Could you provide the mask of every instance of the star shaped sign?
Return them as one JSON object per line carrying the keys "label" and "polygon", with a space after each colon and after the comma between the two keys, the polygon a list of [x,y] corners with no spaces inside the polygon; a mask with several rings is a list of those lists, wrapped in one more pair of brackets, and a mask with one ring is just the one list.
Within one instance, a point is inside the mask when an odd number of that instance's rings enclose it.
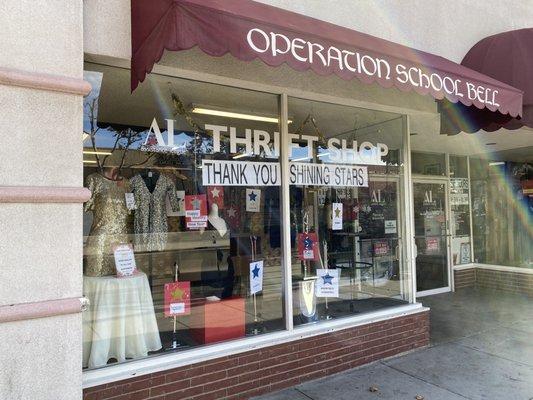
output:
{"label": "star shaped sign", "polygon": [[254,267],[252,270],[252,274],[253,274],[252,278],[259,278],[259,275],[260,269],[256,263]]}
{"label": "star shaped sign", "polygon": [[338,218],[340,217],[340,209],[338,208],[336,208],[334,212],[335,212],[335,217]]}
{"label": "star shaped sign", "polygon": [[233,207],[232,207],[226,212],[228,212],[228,216],[231,218],[235,218],[236,216],[236,209]]}
{"label": "star shaped sign", "polygon": [[308,236],[306,236],[303,242],[305,250],[306,249],[311,249],[313,245],[313,240]]}
{"label": "star shaped sign", "polygon": [[179,288],[175,288],[171,293],[171,296],[173,300],[182,300],[185,293],[184,291]]}
{"label": "star shaped sign", "polygon": [[195,210],[199,210],[201,205],[201,200],[200,200],[196,198],[191,202],[191,203],[194,209]]}
{"label": "star shaped sign", "polygon": [[256,201],[257,195],[257,193],[256,195],[253,191],[247,196],[249,196],[249,200],[252,201]]}
{"label": "star shaped sign", "polygon": [[333,285],[332,280],[335,278],[329,274],[329,271],[327,274],[322,276],[323,282],[324,285],[328,284]]}
{"label": "star shaped sign", "polygon": [[211,195],[212,193],[213,198],[218,198],[220,194],[220,189],[219,189],[215,187],[211,191]]}

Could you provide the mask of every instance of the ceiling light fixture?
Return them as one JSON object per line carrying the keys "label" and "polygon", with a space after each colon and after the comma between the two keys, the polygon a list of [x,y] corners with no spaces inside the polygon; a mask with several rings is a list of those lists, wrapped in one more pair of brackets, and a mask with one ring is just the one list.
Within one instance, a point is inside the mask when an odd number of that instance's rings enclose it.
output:
{"label": "ceiling light fixture", "polygon": [[83,160],[83,163],[90,164],[95,164],[98,162],[95,160]]}
{"label": "ceiling light fixture", "polygon": [[242,153],[238,154],[234,156],[233,155],[233,159],[237,159],[245,157],[251,156],[254,154],[250,153]]}
{"label": "ceiling light fixture", "polygon": [[113,152],[103,151],[83,151],[83,154],[100,155],[111,155],[112,153]]}
{"label": "ceiling light fixture", "polygon": [[505,165],[505,162],[501,161],[499,162],[489,162],[489,166],[494,166]]}
{"label": "ceiling light fixture", "polygon": [[317,157],[321,157],[328,156],[331,154],[329,152],[325,152],[325,153],[318,154]]}
{"label": "ceiling light fixture", "polygon": [[291,160],[292,162],[296,162],[301,161],[308,160],[311,158],[309,157],[301,157],[303,158],[299,158]]}
{"label": "ceiling light fixture", "polygon": [[[274,123],[279,123],[279,119],[277,117],[273,117],[260,115],[240,113],[210,108],[207,107],[193,106],[191,110],[192,113],[224,117],[257,121],[263,122]],[[292,120],[289,119],[288,124],[292,123]]]}

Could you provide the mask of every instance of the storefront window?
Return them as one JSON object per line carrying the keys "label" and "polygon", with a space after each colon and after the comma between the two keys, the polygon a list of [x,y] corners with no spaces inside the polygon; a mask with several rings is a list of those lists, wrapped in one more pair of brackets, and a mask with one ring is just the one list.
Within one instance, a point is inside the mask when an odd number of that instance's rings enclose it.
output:
{"label": "storefront window", "polygon": [[412,152],[411,157],[412,173],[421,175],[446,176],[446,169],[445,154],[433,153]]}
{"label": "storefront window", "polygon": [[470,225],[470,211],[469,184],[467,162],[467,157],[449,155],[450,165],[450,192],[449,196],[451,215],[450,214],[452,240],[451,244],[453,265],[457,265],[466,264],[471,262]]}
{"label": "storefront window", "polygon": [[480,158],[470,158],[470,165],[472,196],[473,233],[475,262],[490,264],[520,267],[533,268],[533,232],[531,228],[533,224],[533,163],[521,161],[512,161],[488,160]]}
{"label": "storefront window", "polygon": [[296,325],[361,313],[405,303],[408,298],[405,286],[407,273],[402,261],[402,216],[400,204],[401,194],[400,188],[402,136],[402,117],[397,115],[293,98],[289,98],[289,115],[292,121],[289,127],[290,145],[289,153],[290,159],[289,171],[293,298],[293,318]]}
{"label": "storefront window", "polygon": [[460,156],[450,155],[449,158],[450,173],[450,177],[454,178],[468,178],[467,156]]}
{"label": "storefront window", "polygon": [[84,368],[94,368],[167,352],[284,329],[282,293],[281,226],[280,218],[279,113],[278,96],[251,91],[151,74],[134,93],[130,93],[129,70],[87,63],[85,77],[94,88],[85,101],[84,134],[83,138],[85,183],[93,194],[84,209],[84,294],[91,302],[90,308],[84,315]]}

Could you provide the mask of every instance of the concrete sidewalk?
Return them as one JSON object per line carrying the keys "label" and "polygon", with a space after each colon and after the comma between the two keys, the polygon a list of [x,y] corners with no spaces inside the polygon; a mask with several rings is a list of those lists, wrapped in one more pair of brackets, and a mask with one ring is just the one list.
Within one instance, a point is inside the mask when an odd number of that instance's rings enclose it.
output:
{"label": "concrete sidewalk", "polygon": [[[437,295],[421,299],[422,303],[431,308],[431,346],[409,354],[347,371],[330,377],[308,382],[283,391],[256,398],[263,400],[363,400],[370,399],[391,400],[414,399],[420,395],[426,400],[482,399],[528,400],[533,399],[533,300],[525,296],[485,290],[465,289],[459,292]],[[370,387],[376,387],[378,391],[369,391]]]}

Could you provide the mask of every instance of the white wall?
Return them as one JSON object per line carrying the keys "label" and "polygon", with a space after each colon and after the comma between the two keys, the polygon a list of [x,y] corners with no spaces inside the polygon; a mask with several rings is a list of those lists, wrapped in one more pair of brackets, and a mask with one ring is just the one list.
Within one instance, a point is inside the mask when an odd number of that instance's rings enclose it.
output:
{"label": "white wall", "polygon": [[399,43],[448,58],[459,63],[468,50],[478,41],[487,36],[505,31],[533,26],[533,2],[528,0],[503,1],[499,0],[330,0],[326,2],[322,0],[256,0],[260,2],[283,8]]}
{"label": "white wall", "polygon": [[[468,50],[478,41],[487,36],[505,31],[533,26],[533,0],[503,1],[499,0],[307,0],[256,0],[264,3],[283,8],[409,46],[443,56],[459,63]],[[130,36],[130,0],[84,0],[84,27],[85,31],[84,48],[86,53],[107,55],[122,58],[129,58],[131,53]]]}
{"label": "white wall", "polygon": [[[82,204],[0,203],[0,306],[77,297],[82,296]],[[82,187],[82,96],[6,85],[0,85],[0,134],[4,140],[0,150],[0,186],[67,186]],[[81,398],[81,313],[4,323],[0,323],[0,400],[72,400]],[[0,24],[2,31],[0,42],[0,68],[15,69],[23,72],[52,74],[70,78],[82,78],[83,65],[82,36],[82,1],[62,0],[1,0],[0,5]]]}

